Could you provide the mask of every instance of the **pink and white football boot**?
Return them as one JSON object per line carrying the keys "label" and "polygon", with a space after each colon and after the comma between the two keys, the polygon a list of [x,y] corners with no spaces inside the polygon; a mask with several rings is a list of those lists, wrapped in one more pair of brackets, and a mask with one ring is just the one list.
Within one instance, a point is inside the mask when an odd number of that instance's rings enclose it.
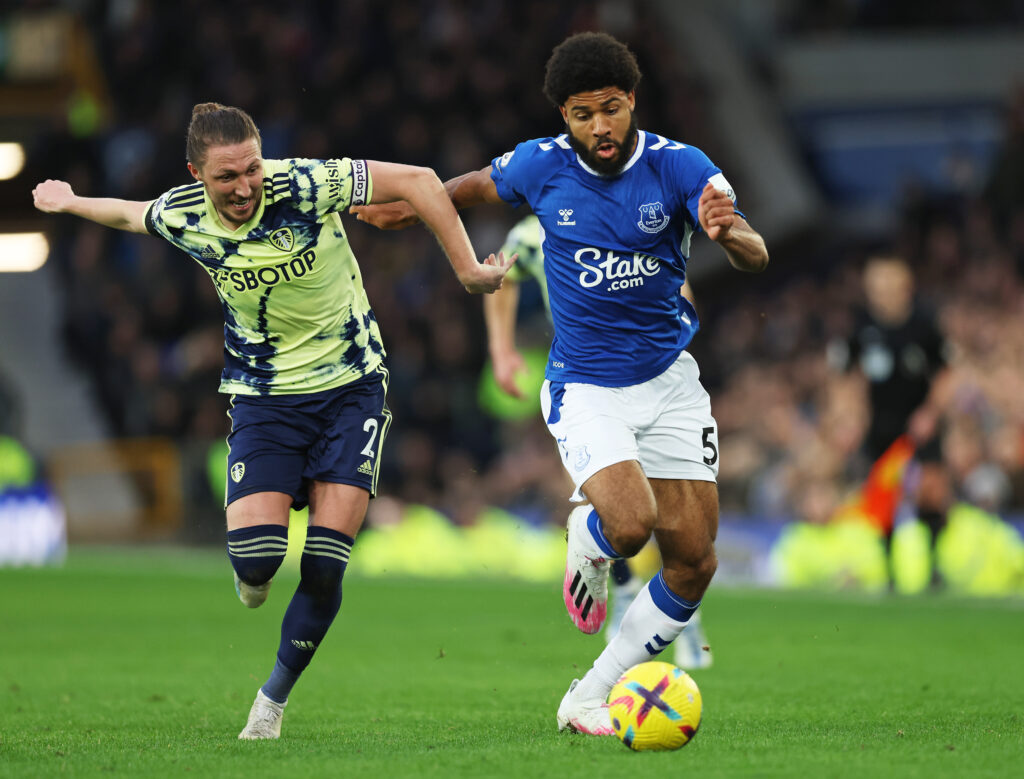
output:
{"label": "pink and white football boot", "polygon": [[588,555],[585,548],[596,546],[590,540],[587,518],[594,507],[588,504],[574,508],[567,520],[567,560],[563,585],[563,599],[571,619],[578,629],[587,634],[597,633],[602,628],[607,616],[608,576],[611,563],[606,557]]}

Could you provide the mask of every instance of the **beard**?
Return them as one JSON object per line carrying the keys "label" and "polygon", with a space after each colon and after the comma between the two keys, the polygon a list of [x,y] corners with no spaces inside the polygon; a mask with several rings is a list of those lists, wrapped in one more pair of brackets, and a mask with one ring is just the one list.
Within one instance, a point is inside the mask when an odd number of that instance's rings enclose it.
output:
{"label": "beard", "polygon": [[[635,112],[631,116],[629,128],[622,143],[616,142],[608,136],[588,146],[574,136],[567,125],[566,129],[567,137],[571,147],[585,164],[603,176],[615,176],[622,172],[628,160],[638,136],[638,127]],[[605,159],[597,155],[597,147],[606,144],[612,144],[617,148],[618,154],[614,157]]]}

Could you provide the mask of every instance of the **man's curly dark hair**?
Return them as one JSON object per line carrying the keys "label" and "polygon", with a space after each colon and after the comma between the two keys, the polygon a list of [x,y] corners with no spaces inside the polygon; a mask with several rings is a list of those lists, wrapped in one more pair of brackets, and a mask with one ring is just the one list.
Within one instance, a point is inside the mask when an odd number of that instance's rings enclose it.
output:
{"label": "man's curly dark hair", "polygon": [[584,32],[572,35],[555,47],[547,63],[544,84],[544,94],[556,106],[562,106],[571,95],[612,86],[617,87],[628,93],[634,90],[642,77],[634,54],[622,43],[606,33]]}

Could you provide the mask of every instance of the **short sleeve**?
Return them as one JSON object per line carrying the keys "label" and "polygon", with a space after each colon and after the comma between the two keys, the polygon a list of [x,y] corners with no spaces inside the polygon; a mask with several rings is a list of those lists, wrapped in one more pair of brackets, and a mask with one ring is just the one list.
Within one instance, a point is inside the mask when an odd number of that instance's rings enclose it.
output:
{"label": "short sleeve", "polygon": [[196,182],[169,190],[150,203],[146,210],[144,217],[145,227],[150,234],[175,243],[180,239],[190,219],[198,220],[197,212],[205,209],[205,191],[202,183]]}
{"label": "short sleeve", "polygon": [[160,236],[157,226],[157,220],[159,216],[158,206],[162,199],[158,199],[151,202],[146,209],[144,220],[145,226],[148,233],[155,236]]}
{"label": "short sleeve", "polygon": [[559,139],[534,139],[518,144],[514,150],[493,159],[491,165],[491,176],[500,197],[513,206],[518,206],[532,201],[548,179],[561,163],[559,154],[562,149],[569,149],[568,144],[561,143]]}
{"label": "short sleeve", "polygon": [[498,195],[507,202],[515,206],[522,205],[525,201],[524,194],[519,187],[518,165],[515,156],[522,144],[516,149],[492,160],[491,167],[491,177],[495,184]]}
{"label": "short sleeve", "polygon": [[[342,158],[322,160],[296,159],[288,160],[286,174],[291,194],[295,199],[312,204],[318,214],[343,211],[352,206],[369,204],[372,194],[372,181],[366,161]],[[280,172],[273,175],[273,187],[279,187]]]}
{"label": "short sleeve", "polygon": [[708,183],[712,183],[716,188],[729,194],[734,204],[736,200],[734,192],[719,168],[713,164],[704,152],[692,146],[686,148],[684,153],[678,159],[679,163],[676,175],[681,187],[681,193],[693,223],[699,230],[698,207],[701,194]]}

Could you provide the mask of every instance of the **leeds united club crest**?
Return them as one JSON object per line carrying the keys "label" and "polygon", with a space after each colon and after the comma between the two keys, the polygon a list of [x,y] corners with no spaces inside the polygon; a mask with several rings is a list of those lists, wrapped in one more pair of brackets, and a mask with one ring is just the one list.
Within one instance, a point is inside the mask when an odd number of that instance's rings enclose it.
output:
{"label": "leeds united club crest", "polygon": [[289,252],[294,248],[294,237],[290,228],[286,227],[275,231],[268,236],[268,239],[274,246],[282,251]]}
{"label": "leeds united club crest", "polygon": [[641,230],[648,233],[657,233],[664,229],[670,221],[670,217],[665,213],[661,201],[639,205],[640,217],[638,224]]}

